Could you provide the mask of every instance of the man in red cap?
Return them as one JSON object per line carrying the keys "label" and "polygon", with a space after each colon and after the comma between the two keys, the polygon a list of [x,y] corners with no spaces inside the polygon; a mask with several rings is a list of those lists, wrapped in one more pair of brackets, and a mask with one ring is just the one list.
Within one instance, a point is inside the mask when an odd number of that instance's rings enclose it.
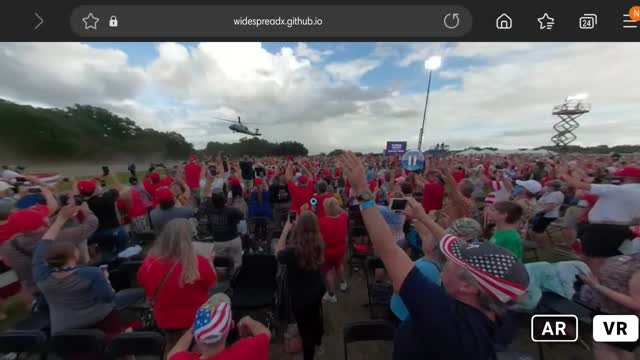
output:
{"label": "man in red cap", "polygon": [[156,191],[155,196],[155,200],[157,204],[157,207],[151,211],[150,216],[152,227],[156,233],[160,233],[165,225],[170,221],[177,218],[189,219],[194,217],[194,213],[190,207],[175,207],[176,202],[175,195],[169,187],[159,187]]}
{"label": "man in red cap", "polygon": [[599,197],[588,215],[589,224],[582,229],[580,236],[583,251],[593,272],[597,273],[604,260],[608,257],[620,255],[618,249],[624,240],[634,238],[629,226],[640,223],[640,167],[626,167],[612,174],[612,176],[622,178],[622,185],[604,184],[593,184],[581,181],[566,174],[562,175],[567,184],[581,190],[585,190]]}
{"label": "man in red cap", "polygon": [[[16,210],[10,214],[7,220],[7,224],[17,235],[4,243],[0,251],[4,260],[16,273],[22,285],[22,298],[26,306],[31,305],[32,295],[38,291],[34,282],[32,272],[32,255],[37,244],[44,234],[50,224],[49,217],[49,211],[46,206],[37,205],[27,209]],[[71,242],[80,247],[98,229],[98,219],[89,208],[85,202],[80,208],[83,216],[78,216],[77,225],[66,227],[59,233],[57,240]],[[86,252],[81,255],[83,263],[90,261]]]}
{"label": "man in red cap", "polygon": [[164,186],[169,186],[173,183],[173,179],[168,176],[162,177],[159,172],[152,171],[143,181],[143,185],[146,191],[149,193],[153,201],[155,196],[157,188]]}
{"label": "man in red cap", "polygon": [[193,191],[199,189],[199,182],[202,170],[202,166],[198,164],[196,155],[192,155],[189,162],[184,166],[185,181],[191,190],[193,194],[197,196]]}
{"label": "man in red cap", "polygon": [[302,206],[307,205],[310,209],[311,207],[310,201],[313,196],[313,182],[312,175],[305,167],[300,164],[297,166],[306,174],[298,176],[297,180],[297,184],[292,181],[293,175],[293,169],[290,162],[287,165],[286,176],[289,190],[291,197],[291,207],[290,211],[300,214]]}

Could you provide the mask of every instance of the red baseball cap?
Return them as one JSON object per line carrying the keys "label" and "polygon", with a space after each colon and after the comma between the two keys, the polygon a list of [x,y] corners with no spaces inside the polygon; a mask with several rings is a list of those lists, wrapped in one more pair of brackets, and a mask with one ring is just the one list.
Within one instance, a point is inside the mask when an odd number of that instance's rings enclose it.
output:
{"label": "red baseball cap", "polygon": [[175,199],[175,197],[172,191],[167,187],[162,186],[158,188],[155,193],[155,198],[157,202],[167,202]]}
{"label": "red baseball cap", "polygon": [[640,168],[636,167],[626,167],[622,169],[617,171],[612,174],[613,176],[622,177],[640,178]]}
{"label": "red baseball cap", "polygon": [[306,185],[308,181],[307,177],[303,175],[298,177],[298,184],[304,184]]}
{"label": "red baseball cap", "polygon": [[256,178],[254,182],[255,184],[255,186],[259,186],[263,184],[263,180],[260,178]]}
{"label": "red baseball cap", "polygon": [[241,183],[239,179],[236,177],[234,176],[229,178],[229,184],[233,186],[237,186],[241,185]]}
{"label": "red baseball cap", "polygon": [[84,195],[92,194],[96,191],[97,184],[95,180],[82,180],[77,183],[77,187],[80,192]]}
{"label": "red baseball cap", "polygon": [[159,173],[155,172],[151,172],[149,176],[151,180],[155,181],[159,181],[161,177]]}
{"label": "red baseball cap", "polygon": [[377,185],[377,180],[373,180],[369,182],[369,188],[372,193],[375,189]]}
{"label": "red baseball cap", "polygon": [[15,233],[28,233],[33,232],[47,225],[46,219],[48,218],[49,210],[46,206],[41,205],[37,205],[32,207],[15,211],[10,214],[8,218],[8,225]]}

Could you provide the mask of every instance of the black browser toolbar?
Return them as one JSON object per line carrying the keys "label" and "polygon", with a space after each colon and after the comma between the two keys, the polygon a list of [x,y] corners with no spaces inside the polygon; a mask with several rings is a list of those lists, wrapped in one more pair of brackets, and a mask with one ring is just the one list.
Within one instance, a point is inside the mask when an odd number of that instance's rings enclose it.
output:
{"label": "black browser toolbar", "polygon": [[377,0],[340,2],[334,0],[305,4],[281,1],[273,5],[252,1],[217,3],[200,1],[180,2],[163,0],[149,1],[127,1],[59,2],[30,0],[4,6],[0,16],[0,41],[85,41],[224,40],[315,40],[458,41],[639,41],[640,35],[640,0],[627,2],[582,1],[577,3],[550,1],[538,1],[527,3],[510,1],[484,2],[466,0],[451,2],[405,1],[400,4]]}

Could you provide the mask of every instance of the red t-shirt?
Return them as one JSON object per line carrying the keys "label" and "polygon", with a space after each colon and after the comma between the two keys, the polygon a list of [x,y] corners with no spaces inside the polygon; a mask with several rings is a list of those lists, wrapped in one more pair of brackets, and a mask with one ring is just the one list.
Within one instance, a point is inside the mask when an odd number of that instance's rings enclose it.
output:
{"label": "red t-shirt", "polygon": [[199,187],[199,183],[202,167],[195,162],[189,162],[184,169],[185,177],[185,181],[187,185],[190,189],[194,189]]}
{"label": "red t-shirt", "polygon": [[460,183],[464,178],[465,176],[464,172],[460,171],[454,171],[456,172],[452,172],[451,176],[452,175],[456,182],[456,183]]}
{"label": "red t-shirt", "polygon": [[540,182],[543,187],[547,185],[546,184],[554,179],[553,177],[549,176],[548,176],[544,178]]}
{"label": "red t-shirt", "polygon": [[[206,302],[209,296],[208,290],[215,284],[217,278],[212,265],[205,257],[197,255],[199,278],[194,283],[179,285],[182,272],[182,264],[178,264],[169,275],[164,286],[160,290],[155,300],[154,315],[157,325],[162,329],[187,329],[193,325],[196,313],[200,306]],[[171,268],[173,261],[164,262],[153,256],[149,255],[144,260],[137,274],[137,278],[144,290],[147,299],[151,299],[161,283],[165,275]]]}
{"label": "red t-shirt", "polygon": [[344,256],[346,248],[348,216],[346,213],[342,213],[336,217],[322,217],[318,219],[320,232],[325,243],[325,261],[338,260]]}
{"label": "red t-shirt", "polygon": [[143,181],[143,185],[145,189],[150,196],[152,200],[155,200],[155,193],[157,189],[158,188],[164,186],[169,186],[173,183],[173,179],[171,177],[167,176],[163,178],[157,183],[153,183],[149,177],[146,177]]}
{"label": "red t-shirt", "polygon": [[327,215],[325,215],[324,206],[324,201],[329,198],[333,198],[333,194],[329,193],[324,193],[315,195],[317,201],[316,208],[316,213],[318,217],[323,217]]}
{"label": "red t-shirt", "polygon": [[291,197],[291,211],[295,211],[296,213],[300,214],[301,208],[304,204],[308,204],[311,206],[309,202],[313,195],[313,181],[309,180],[306,187],[301,187],[295,184],[293,181],[289,180],[288,183],[288,187]]}
{"label": "red t-shirt", "polygon": [[[206,359],[207,360],[268,360],[269,350],[269,337],[265,334],[261,334],[253,337],[244,338],[239,340],[232,345],[221,352],[213,356]],[[201,354],[184,351],[175,354],[168,359],[170,360],[201,360]]]}
{"label": "red t-shirt", "polygon": [[118,198],[117,205],[119,209],[124,209],[129,219],[147,215],[148,213],[140,194],[136,189],[132,187],[129,191],[131,195],[131,206],[128,205],[122,198]]}
{"label": "red t-shirt", "polygon": [[427,182],[424,187],[423,192],[422,202],[421,203],[424,209],[427,213],[432,210],[441,210],[443,203],[445,190],[444,186],[438,183],[432,182]]}

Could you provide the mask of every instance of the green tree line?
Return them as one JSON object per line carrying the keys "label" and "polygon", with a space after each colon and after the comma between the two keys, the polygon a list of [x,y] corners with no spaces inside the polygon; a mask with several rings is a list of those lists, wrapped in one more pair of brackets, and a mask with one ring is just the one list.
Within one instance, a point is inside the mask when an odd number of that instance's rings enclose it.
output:
{"label": "green tree line", "polygon": [[264,139],[253,137],[251,138],[245,137],[234,143],[209,142],[201,153],[207,155],[213,156],[222,151],[228,156],[232,158],[238,158],[245,155],[261,157],[266,156],[284,156],[288,155],[297,156],[308,156],[308,151],[304,145],[295,141],[287,141],[279,143],[270,142]]}
{"label": "green tree line", "polygon": [[[175,132],[163,132],[148,128],[142,129],[132,119],[120,117],[103,108],[86,105],[76,105],[63,109],[41,108],[17,104],[0,99],[0,144],[0,160],[13,162],[27,160],[63,161],[68,160],[122,160],[130,161],[154,159],[158,161],[184,159],[196,152],[193,145],[186,140],[182,135]],[[210,142],[199,153],[214,155],[221,151],[232,157],[239,157],[243,155],[258,156],[307,156],[308,151],[303,144],[293,141],[274,143],[255,137],[241,139],[235,143]]]}
{"label": "green tree line", "polygon": [[162,159],[178,159],[185,158],[194,151],[193,145],[185,140],[183,136],[175,132],[162,132],[151,129],[142,129],[133,120],[117,116],[105,109],[86,105],[76,105],[63,109],[40,108],[12,103],[0,99],[0,122],[3,126],[0,132],[0,158],[4,160],[73,160],[116,159],[125,157],[132,160],[153,158]]}

